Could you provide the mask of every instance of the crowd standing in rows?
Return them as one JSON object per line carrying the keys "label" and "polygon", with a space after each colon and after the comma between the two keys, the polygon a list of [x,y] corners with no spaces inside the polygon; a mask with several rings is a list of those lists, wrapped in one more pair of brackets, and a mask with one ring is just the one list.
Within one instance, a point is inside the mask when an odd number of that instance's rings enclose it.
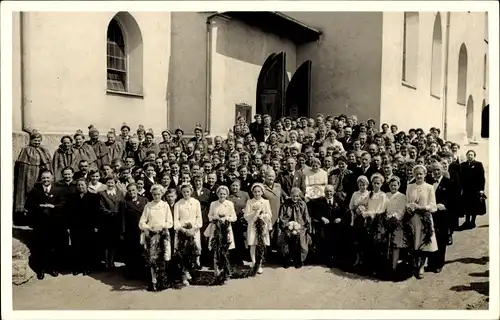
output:
{"label": "crowd standing in rows", "polygon": [[[301,268],[305,262],[324,264],[379,276],[396,276],[403,266],[409,266],[415,278],[422,278],[426,269],[439,274],[444,266],[447,245],[453,245],[453,231],[475,228],[476,215],[485,214],[485,171],[472,149],[461,155],[459,144],[442,140],[439,129],[399,131],[396,125],[383,124],[379,133],[374,120],[358,123],[356,116],[325,117],[320,114],[315,118],[283,119],[273,122],[269,115],[257,116],[249,126],[242,117],[225,137],[217,136],[210,141],[205,138],[201,126],[197,125],[192,138],[185,138],[183,129],[162,132],[163,142],[155,143],[153,131],[140,126],[132,136],[128,124],[121,125],[119,136],[112,128],[101,142],[99,130],[89,125],[88,140],[80,129],[74,136],[64,136],[53,156],[41,145],[42,135],[36,131],[31,132],[29,145],[22,149],[15,166],[14,212],[27,218],[33,229],[34,245],[32,252],[36,258],[38,279],[43,279],[46,272],[57,277],[65,252],[72,252],[71,265],[74,274],[89,275],[102,261],[106,269],[114,268],[116,250],[126,249],[125,264],[131,274],[148,276],[151,290],[160,290],[177,281],[185,285],[196,280],[196,273],[203,265],[213,267],[217,282],[222,283],[233,277],[262,274],[264,258],[279,261],[286,267]],[[252,268],[244,275],[242,267],[248,259]],[[465,217],[464,223],[459,226],[459,217]]]}

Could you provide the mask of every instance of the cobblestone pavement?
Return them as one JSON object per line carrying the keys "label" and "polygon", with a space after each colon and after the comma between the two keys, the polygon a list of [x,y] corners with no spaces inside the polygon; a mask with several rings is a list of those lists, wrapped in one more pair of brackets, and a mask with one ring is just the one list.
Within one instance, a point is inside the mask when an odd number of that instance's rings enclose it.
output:
{"label": "cobblestone pavement", "polygon": [[[456,233],[454,245],[448,249],[446,266],[441,274],[426,273],[424,279],[420,280],[413,278],[401,283],[379,282],[319,266],[307,266],[299,270],[268,267],[264,269],[264,274],[252,279],[231,280],[227,285],[220,287],[203,287],[193,286],[179,290],[168,290],[158,293],[147,292],[137,283],[131,283],[119,275],[102,273],[85,277],[66,275],[55,278],[48,276],[42,281],[34,280],[22,286],[13,286],[13,310],[51,309],[76,310],[88,309],[93,310],[116,309],[124,310],[137,309],[274,309],[482,309],[488,309],[489,275],[488,231],[489,222],[488,215],[478,218],[478,227],[472,230]],[[477,157],[487,163],[487,152],[482,151]]]}

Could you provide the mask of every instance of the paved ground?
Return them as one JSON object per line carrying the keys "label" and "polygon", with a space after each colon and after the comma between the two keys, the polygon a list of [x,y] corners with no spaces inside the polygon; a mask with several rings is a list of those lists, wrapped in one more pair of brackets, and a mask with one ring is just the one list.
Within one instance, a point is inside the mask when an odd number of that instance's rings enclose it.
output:
{"label": "paved ground", "polygon": [[[264,274],[252,279],[231,280],[228,284],[222,287],[197,287],[193,286],[179,290],[168,290],[157,294],[144,291],[140,283],[128,281],[119,275],[102,273],[90,277],[66,275],[55,278],[48,276],[42,281],[34,280],[22,286],[13,286],[13,310],[43,309],[47,310],[62,309],[66,310],[143,309],[332,309],[488,309],[487,297],[489,290],[488,215],[478,218],[478,229],[456,233],[454,245],[448,248],[447,263],[441,275],[426,273],[425,278],[421,280],[411,279],[402,283],[379,282],[319,266],[305,267],[301,270],[276,268],[266,268]],[[478,158],[487,163],[487,150],[480,148]]]}

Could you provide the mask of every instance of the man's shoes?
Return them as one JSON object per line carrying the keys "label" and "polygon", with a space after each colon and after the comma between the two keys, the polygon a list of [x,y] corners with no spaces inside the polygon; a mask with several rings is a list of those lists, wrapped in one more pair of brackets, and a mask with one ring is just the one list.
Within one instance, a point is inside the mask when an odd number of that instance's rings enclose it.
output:
{"label": "man's shoes", "polygon": [[74,271],[71,273],[75,276],[76,276],[81,273],[78,271]]}
{"label": "man's shoes", "polygon": [[60,274],[56,271],[52,271],[48,273],[53,277],[56,277]]}
{"label": "man's shoes", "polygon": [[450,246],[453,244],[453,236],[451,235],[449,235],[448,241],[447,245]]}
{"label": "man's shoes", "polygon": [[45,272],[38,272],[37,275],[37,279],[39,280],[43,280],[45,276],[44,273]]}
{"label": "man's shoes", "polygon": [[89,270],[85,270],[81,273],[85,276],[86,276],[90,274],[90,271]]}
{"label": "man's shoes", "polygon": [[293,263],[289,260],[286,260],[283,264],[283,268],[288,269],[292,264]]}
{"label": "man's shoes", "polygon": [[295,264],[295,268],[298,269],[302,268],[303,266],[303,262],[301,261],[296,263]]}

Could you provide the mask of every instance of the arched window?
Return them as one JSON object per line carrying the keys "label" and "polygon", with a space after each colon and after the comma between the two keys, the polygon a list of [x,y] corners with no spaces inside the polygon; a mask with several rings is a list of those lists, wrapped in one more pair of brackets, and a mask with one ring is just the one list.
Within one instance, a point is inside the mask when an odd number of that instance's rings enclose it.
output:
{"label": "arched window", "polygon": [[109,90],[127,92],[127,63],[124,38],[123,32],[118,22],[114,19],[112,19],[108,26],[107,37],[107,87]]}
{"label": "arched window", "polygon": [[433,32],[432,53],[431,76],[431,94],[436,96],[440,96],[442,88],[441,87],[442,61],[442,29],[441,22],[440,13],[437,13],[434,23]]}
{"label": "arched window", "polygon": [[487,56],[485,53],[484,57],[483,74],[483,88],[486,89],[488,80],[488,65]]}
{"label": "arched window", "polygon": [[403,42],[403,55],[402,78],[403,81],[416,87],[417,77],[418,53],[419,41],[419,16],[418,12],[405,12],[404,15]]}
{"label": "arched window", "polygon": [[113,17],[109,23],[107,31],[107,89],[110,91],[125,92],[138,94],[142,94],[143,70],[143,47],[141,31],[135,19],[128,12],[120,12]]}
{"label": "arched window", "polygon": [[466,105],[467,93],[467,77],[468,59],[467,50],[465,44],[462,44],[460,48],[459,54],[458,69],[458,73],[457,96],[457,103],[462,105]]}

